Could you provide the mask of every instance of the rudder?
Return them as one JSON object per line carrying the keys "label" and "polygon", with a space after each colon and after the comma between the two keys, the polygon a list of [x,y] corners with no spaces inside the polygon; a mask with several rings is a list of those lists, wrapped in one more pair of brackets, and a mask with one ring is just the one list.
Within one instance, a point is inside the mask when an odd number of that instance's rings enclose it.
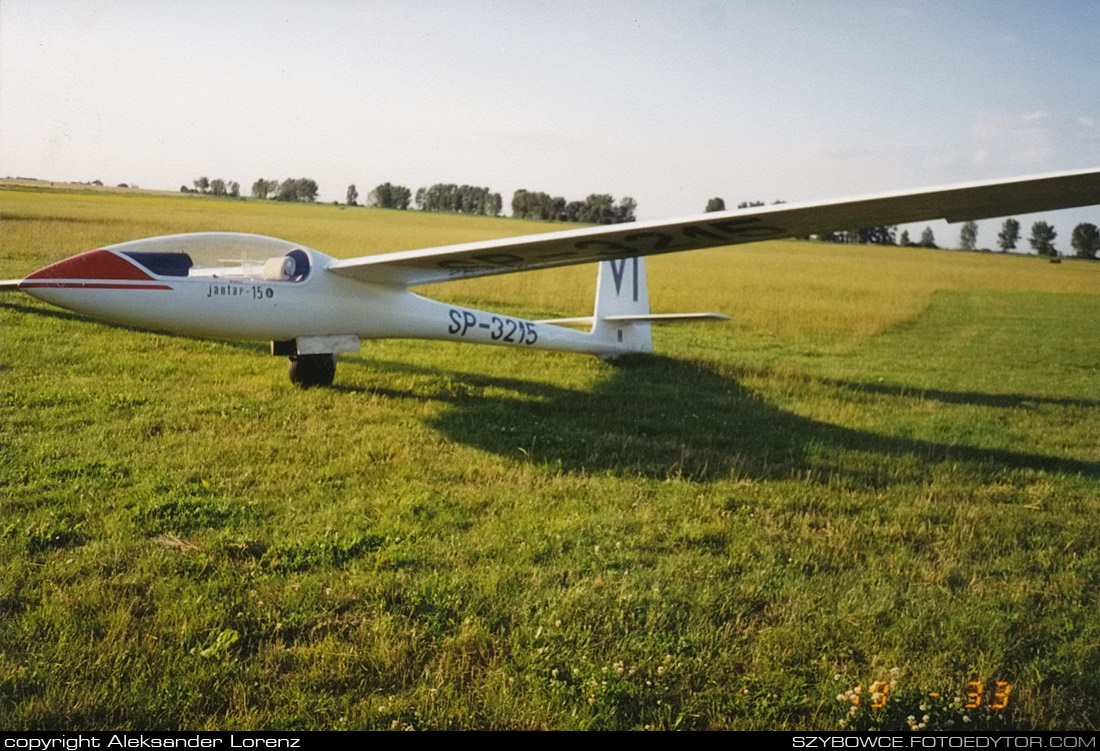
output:
{"label": "rudder", "polygon": [[649,315],[649,301],[644,258],[635,257],[603,261],[599,264],[592,335],[613,344],[614,349],[600,356],[608,359],[627,352],[653,352],[651,325],[650,320],[631,320],[632,317],[642,318]]}

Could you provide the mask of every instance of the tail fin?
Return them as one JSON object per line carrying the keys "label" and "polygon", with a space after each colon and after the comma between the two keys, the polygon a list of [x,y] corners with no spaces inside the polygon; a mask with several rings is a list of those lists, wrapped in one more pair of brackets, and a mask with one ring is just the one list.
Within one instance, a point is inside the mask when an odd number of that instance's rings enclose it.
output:
{"label": "tail fin", "polygon": [[592,323],[591,335],[594,346],[585,349],[607,360],[629,353],[653,353],[651,323],[684,322],[706,320],[729,320],[729,316],[718,313],[688,313],[654,314],[649,311],[648,291],[644,258],[622,258],[600,262],[599,266],[594,315],[590,318],[564,318],[545,320],[540,323],[575,325]]}
{"label": "tail fin", "polygon": [[644,258],[635,257],[602,261],[599,266],[592,334],[596,337],[613,343],[614,351],[607,356],[627,352],[653,352],[648,293]]}

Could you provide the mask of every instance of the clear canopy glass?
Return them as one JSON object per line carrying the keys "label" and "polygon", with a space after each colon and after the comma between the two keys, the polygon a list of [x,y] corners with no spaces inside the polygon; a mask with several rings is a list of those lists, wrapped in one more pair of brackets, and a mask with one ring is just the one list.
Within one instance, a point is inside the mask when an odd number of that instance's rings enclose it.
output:
{"label": "clear canopy glass", "polygon": [[311,265],[310,251],[295,243],[276,238],[252,234],[211,232],[173,235],[126,242],[110,246],[109,250],[122,253],[157,275],[175,276],[231,278],[275,281],[301,281],[308,275]]}

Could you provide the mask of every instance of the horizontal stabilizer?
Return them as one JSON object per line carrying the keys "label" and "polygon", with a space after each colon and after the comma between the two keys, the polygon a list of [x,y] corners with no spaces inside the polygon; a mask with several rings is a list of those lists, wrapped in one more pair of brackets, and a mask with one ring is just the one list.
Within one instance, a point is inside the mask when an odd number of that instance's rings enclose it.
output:
{"label": "horizontal stabilizer", "polygon": [[[700,312],[698,313],[652,314],[622,315],[612,315],[604,316],[601,320],[612,322],[641,322],[664,323],[686,322],[704,320],[732,320],[730,316],[724,314],[712,312]],[[536,322],[557,325],[590,325],[596,320],[593,316],[582,317],[551,319],[540,320]]]}
{"label": "horizontal stabilizer", "polygon": [[724,314],[712,312],[698,312],[696,313],[651,314],[635,315],[615,315],[605,316],[603,320],[624,322],[637,321],[644,321],[661,323],[666,322],[684,322],[700,320],[731,320],[730,316]]}

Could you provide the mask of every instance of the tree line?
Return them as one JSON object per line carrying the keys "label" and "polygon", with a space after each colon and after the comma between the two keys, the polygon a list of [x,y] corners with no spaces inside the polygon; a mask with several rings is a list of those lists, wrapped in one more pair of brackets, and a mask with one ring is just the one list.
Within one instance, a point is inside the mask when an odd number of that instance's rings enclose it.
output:
{"label": "tree line", "polygon": [[[899,238],[896,226],[876,226],[829,233],[820,233],[815,236],[820,240],[828,242],[891,245],[906,247],[938,248],[931,227],[924,227],[919,242],[911,240],[908,230],[903,230]],[[1077,258],[1092,259],[1100,258],[1100,229],[1094,223],[1079,223],[1072,232],[1070,242]],[[1028,241],[1031,247],[1038,255],[1055,258],[1060,255],[1054,244],[1057,234],[1054,227],[1044,220],[1033,223]],[[1021,229],[1019,221],[1013,218],[1004,219],[996,244],[1003,253],[1016,249],[1021,237]],[[962,250],[977,251],[978,224],[969,220],[961,226],[958,247]],[[726,210],[723,198],[716,197],[708,200],[704,211],[709,212]],[[738,209],[765,206],[761,201],[748,201],[738,204]],[[784,203],[780,199],[776,204]]]}
{"label": "tree line", "polygon": [[583,201],[567,201],[562,197],[552,197],[543,192],[534,192],[522,189],[515,191],[511,204],[513,217],[549,221],[576,222],[595,224],[615,224],[635,221],[636,201],[630,197],[623,197],[618,204],[610,194],[591,194]]}
{"label": "tree line", "polygon": [[211,194],[217,196],[239,197],[240,192],[240,187],[239,183],[218,178],[212,180],[205,176],[193,180],[193,189],[183,185],[179,188],[181,193],[194,193]]}
{"label": "tree line", "polygon": [[[415,194],[406,186],[385,182],[374,187],[367,195],[366,206],[407,211],[412,203],[420,211],[460,213],[496,217],[503,211],[503,196],[487,187],[439,183],[417,189]],[[567,201],[563,196],[553,197],[544,192],[520,189],[514,192],[511,203],[512,216],[517,218],[597,224],[615,224],[635,221],[636,201],[628,195],[617,202],[612,195],[592,193],[584,200]],[[308,178],[288,178],[282,181],[260,178],[253,183],[251,193],[254,199],[294,202],[315,202],[319,191],[317,182]],[[180,192],[239,197],[239,183],[201,177],[193,181],[194,189],[181,185]],[[356,184],[349,184],[345,196],[346,206],[359,206],[360,195]]]}

